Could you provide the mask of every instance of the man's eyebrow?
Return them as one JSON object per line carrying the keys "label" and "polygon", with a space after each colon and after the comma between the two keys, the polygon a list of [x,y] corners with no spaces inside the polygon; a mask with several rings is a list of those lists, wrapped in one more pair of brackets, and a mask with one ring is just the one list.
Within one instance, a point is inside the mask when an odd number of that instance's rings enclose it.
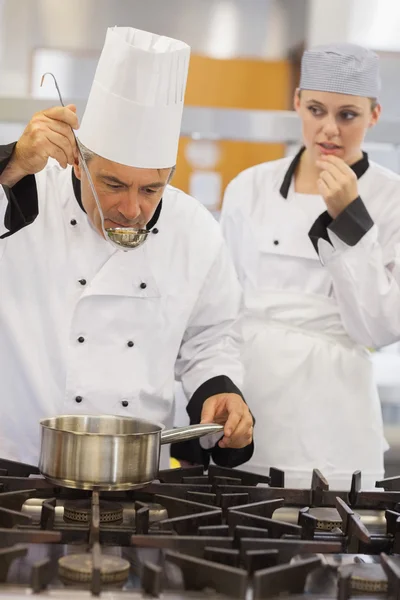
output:
{"label": "man's eyebrow", "polygon": [[[120,185],[124,187],[131,187],[127,183],[121,180],[114,176],[105,174],[99,175],[100,179],[101,179],[107,183],[110,183]],[[165,187],[166,183],[159,181],[155,181],[157,182],[152,182],[141,186],[140,189],[144,189],[148,188],[159,189]]]}
{"label": "man's eyebrow", "polygon": [[103,174],[99,176],[103,181],[120,185],[125,187],[129,187],[127,183],[122,181],[116,177],[115,176]]}
{"label": "man's eyebrow", "polygon": [[140,189],[151,188],[159,189],[160,188],[165,187],[166,183],[160,181],[156,181],[158,182],[149,183],[142,186],[141,187]]}

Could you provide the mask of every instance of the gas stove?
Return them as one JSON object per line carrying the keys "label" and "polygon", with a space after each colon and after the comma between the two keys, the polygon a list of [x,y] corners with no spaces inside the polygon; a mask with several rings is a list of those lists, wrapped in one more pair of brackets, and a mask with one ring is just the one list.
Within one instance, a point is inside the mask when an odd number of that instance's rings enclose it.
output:
{"label": "gas stove", "polygon": [[286,596],[316,600],[335,598],[342,600],[358,595],[380,598],[398,596],[400,589],[400,476],[377,482],[377,491],[363,491],[361,473],[354,473],[350,490],[331,490],[328,482],[318,470],[314,471],[309,489],[292,489],[284,487],[284,472],[271,468],[269,476],[211,465],[206,473],[201,466],[160,471],[157,480],[139,491],[91,493],[54,486],[43,478],[36,467],[0,459],[0,598],[24,598],[32,594],[61,599],[100,596],[106,598],[139,599],[149,595],[174,600],[187,598],[202,599],[219,596],[254,600]]}

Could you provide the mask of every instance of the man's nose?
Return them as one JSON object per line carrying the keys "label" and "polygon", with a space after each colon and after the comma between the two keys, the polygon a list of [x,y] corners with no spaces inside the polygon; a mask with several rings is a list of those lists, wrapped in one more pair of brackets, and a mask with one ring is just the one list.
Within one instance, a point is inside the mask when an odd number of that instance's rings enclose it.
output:
{"label": "man's nose", "polygon": [[126,220],[133,221],[137,219],[140,216],[141,212],[138,192],[131,191],[121,202],[118,207],[119,212],[123,215]]}

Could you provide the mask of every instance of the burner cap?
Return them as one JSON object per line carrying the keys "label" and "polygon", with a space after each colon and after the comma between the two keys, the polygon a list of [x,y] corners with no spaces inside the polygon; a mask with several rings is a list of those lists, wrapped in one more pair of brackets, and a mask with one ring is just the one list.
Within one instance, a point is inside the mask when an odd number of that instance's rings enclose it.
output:
{"label": "burner cap", "polygon": [[388,586],[387,577],[381,565],[377,563],[370,564],[360,563],[362,564],[347,565],[339,568],[339,572],[340,576],[345,577],[351,574],[351,589],[358,592],[381,593],[387,592]]}
{"label": "burner cap", "polygon": [[317,508],[311,508],[308,512],[309,514],[317,519],[317,524],[316,526],[318,530],[331,531],[337,528],[340,528],[342,524],[342,520],[337,510],[333,508],[315,507]]}
{"label": "burner cap", "polygon": [[[83,499],[85,500],[69,501],[64,504],[64,521],[71,522],[89,523],[91,518],[91,499]],[[100,500],[100,523],[121,523],[123,519],[123,509],[122,505],[116,502],[111,502]]]}
{"label": "burner cap", "polygon": [[[91,554],[71,554],[60,558],[58,562],[59,577],[71,582],[88,583],[92,578],[92,570],[93,566]],[[101,555],[101,582],[107,584],[124,583],[127,579],[129,574],[130,564],[127,560],[111,555]]]}

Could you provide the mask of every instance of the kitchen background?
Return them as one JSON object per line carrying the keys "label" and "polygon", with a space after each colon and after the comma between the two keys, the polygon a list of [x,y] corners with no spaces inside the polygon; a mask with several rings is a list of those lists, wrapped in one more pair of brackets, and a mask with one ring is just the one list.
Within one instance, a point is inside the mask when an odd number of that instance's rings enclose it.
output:
{"label": "kitchen background", "polygon": [[[56,75],[65,103],[74,102],[82,115],[107,26],[127,25],[182,39],[192,47],[192,53],[177,170],[173,183],[201,200],[217,218],[226,184],[241,170],[259,162],[275,159],[294,152],[299,143],[300,131],[295,114],[291,111],[293,94],[297,81],[302,50],[312,45],[336,41],[360,43],[377,51],[381,56],[383,114],[380,124],[369,134],[365,146],[371,158],[400,173],[400,0],[246,0],[67,0],[0,0],[0,144],[16,140],[33,113],[59,101],[50,77],[40,88],[41,75],[48,70]],[[400,345],[396,344],[374,354],[376,373],[383,410],[386,432],[391,448],[387,455],[387,475],[400,467]],[[186,422],[183,396],[177,391],[176,424]]]}

